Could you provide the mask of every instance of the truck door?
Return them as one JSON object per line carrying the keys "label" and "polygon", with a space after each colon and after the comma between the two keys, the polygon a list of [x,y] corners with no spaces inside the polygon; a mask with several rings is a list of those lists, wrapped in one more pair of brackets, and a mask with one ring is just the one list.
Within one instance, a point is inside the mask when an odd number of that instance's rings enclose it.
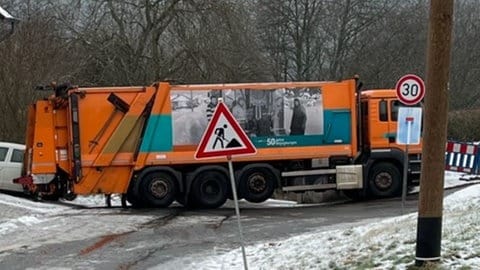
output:
{"label": "truck door", "polygon": [[370,102],[370,122],[371,124],[369,128],[370,129],[371,145],[372,148],[388,148],[391,143],[395,141],[395,133],[392,133],[392,126],[390,122],[389,113],[389,100],[385,99],[378,100],[371,100],[375,102]]}
{"label": "truck door", "polygon": [[400,101],[396,100],[390,100],[389,103],[389,131],[393,140],[389,142],[391,143],[395,143],[396,141],[397,126],[398,114],[399,108],[401,105]]}
{"label": "truck door", "polygon": [[[403,106],[396,98],[392,96],[393,97],[375,98],[369,99],[368,110],[368,129],[370,144],[369,144],[372,149],[388,148],[402,148],[404,147],[396,144],[397,124],[399,108]],[[412,152],[415,150],[421,151],[421,145],[411,147]],[[420,104],[416,106],[421,106]]]}

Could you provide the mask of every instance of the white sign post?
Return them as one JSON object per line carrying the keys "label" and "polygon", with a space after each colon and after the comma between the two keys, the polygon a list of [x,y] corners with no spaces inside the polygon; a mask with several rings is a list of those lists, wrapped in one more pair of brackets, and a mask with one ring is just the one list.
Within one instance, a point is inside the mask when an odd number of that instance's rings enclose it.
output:
{"label": "white sign post", "polygon": [[404,212],[407,189],[407,180],[409,160],[408,157],[408,146],[412,144],[413,145],[418,145],[420,142],[421,125],[422,121],[422,107],[400,107],[398,115],[397,136],[396,144],[401,144],[405,145],[404,165],[403,176],[402,203],[402,215]]}
{"label": "white sign post", "polygon": [[238,228],[240,237],[242,254],[243,257],[244,267],[245,270],[248,270],[248,266],[247,262],[246,253],[244,245],[243,232],[241,224],[240,212],[238,203],[238,199],[235,182],[234,175],[233,165],[231,155],[226,158],[228,159],[228,163],[230,178],[231,185],[234,202]]}
{"label": "white sign post", "polygon": [[251,155],[256,153],[256,148],[243,130],[225,104],[220,100],[207,127],[195,154],[195,158],[199,159],[225,157],[227,158],[231,185],[233,196],[238,226],[244,265],[244,269],[248,270],[246,255],[244,244],[239,207],[233,168],[232,159],[232,155]]}
{"label": "white sign post", "polygon": [[[409,161],[408,156],[408,145],[413,144],[420,144],[420,138],[422,108],[418,107],[414,108],[410,107],[402,107],[399,109],[397,131],[397,144],[404,144],[405,146],[404,168],[403,177],[402,200],[402,215],[404,212],[407,189],[407,178]],[[425,94],[425,85],[423,81],[419,76],[412,74],[407,74],[399,79],[396,85],[396,93],[399,100],[404,104],[408,106],[415,105],[423,99]]]}

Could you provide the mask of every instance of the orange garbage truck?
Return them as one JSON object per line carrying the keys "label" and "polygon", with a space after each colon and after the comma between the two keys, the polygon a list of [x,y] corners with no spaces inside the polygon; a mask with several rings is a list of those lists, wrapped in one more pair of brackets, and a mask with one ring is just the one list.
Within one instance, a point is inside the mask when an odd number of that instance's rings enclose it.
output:
{"label": "orange garbage truck", "polygon": [[[262,202],[271,197],[275,189],[291,192],[322,191],[330,189],[341,190],[348,196],[356,198],[398,196],[401,192],[405,151],[395,141],[399,103],[393,89],[362,90],[357,78],[332,82],[295,82],[179,85],[163,82],[141,87],[103,87],[87,88],[65,85],[55,87],[55,94],[45,99],[37,101],[29,107],[26,137],[26,151],[22,176],[14,180],[30,193],[41,197],[53,199],[75,195],[104,194],[122,194],[131,205],[142,207],[167,207],[175,200],[184,205],[205,208],[219,208],[231,195],[226,158],[199,160],[194,159],[195,152],[215,108],[217,99],[222,98],[257,149],[256,155],[233,158],[238,196],[252,202]],[[411,146],[408,167],[408,185],[416,185],[419,179],[421,146]]]}

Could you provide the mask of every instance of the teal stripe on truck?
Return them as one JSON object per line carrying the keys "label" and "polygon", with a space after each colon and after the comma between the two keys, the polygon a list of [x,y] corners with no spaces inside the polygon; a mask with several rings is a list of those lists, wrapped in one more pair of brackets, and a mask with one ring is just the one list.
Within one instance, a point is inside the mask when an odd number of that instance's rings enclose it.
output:
{"label": "teal stripe on truck", "polygon": [[163,115],[151,115],[148,121],[146,130],[140,148],[140,152],[159,152],[172,151],[173,147],[172,142],[172,119],[171,115]]}
{"label": "teal stripe on truck", "polygon": [[351,144],[351,112],[348,110],[324,110],[324,121],[323,134],[292,135],[292,136],[287,135],[254,137],[250,137],[253,143],[257,148],[278,147],[309,146],[329,145],[336,144]]}
{"label": "teal stripe on truck", "polygon": [[337,144],[341,142],[343,144],[351,144],[351,112],[348,110],[324,110],[324,133],[323,144]]}

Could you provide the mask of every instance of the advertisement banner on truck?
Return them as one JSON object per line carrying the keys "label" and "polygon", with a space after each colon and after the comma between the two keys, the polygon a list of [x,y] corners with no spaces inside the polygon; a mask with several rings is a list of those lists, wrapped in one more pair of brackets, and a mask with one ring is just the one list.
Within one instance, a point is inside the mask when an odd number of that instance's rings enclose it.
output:
{"label": "advertisement banner on truck", "polygon": [[[171,96],[174,145],[195,145],[199,143],[216,106],[218,98],[222,99],[256,147],[275,147],[320,145],[325,143],[325,137],[324,112],[321,87],[312,88],[249,89],[232,89],[196,91],[172,91]],[[338,114],[326,113],[331,117],[338,117]],[[347,119],[346,127],[349,125],[349,119]]]}

